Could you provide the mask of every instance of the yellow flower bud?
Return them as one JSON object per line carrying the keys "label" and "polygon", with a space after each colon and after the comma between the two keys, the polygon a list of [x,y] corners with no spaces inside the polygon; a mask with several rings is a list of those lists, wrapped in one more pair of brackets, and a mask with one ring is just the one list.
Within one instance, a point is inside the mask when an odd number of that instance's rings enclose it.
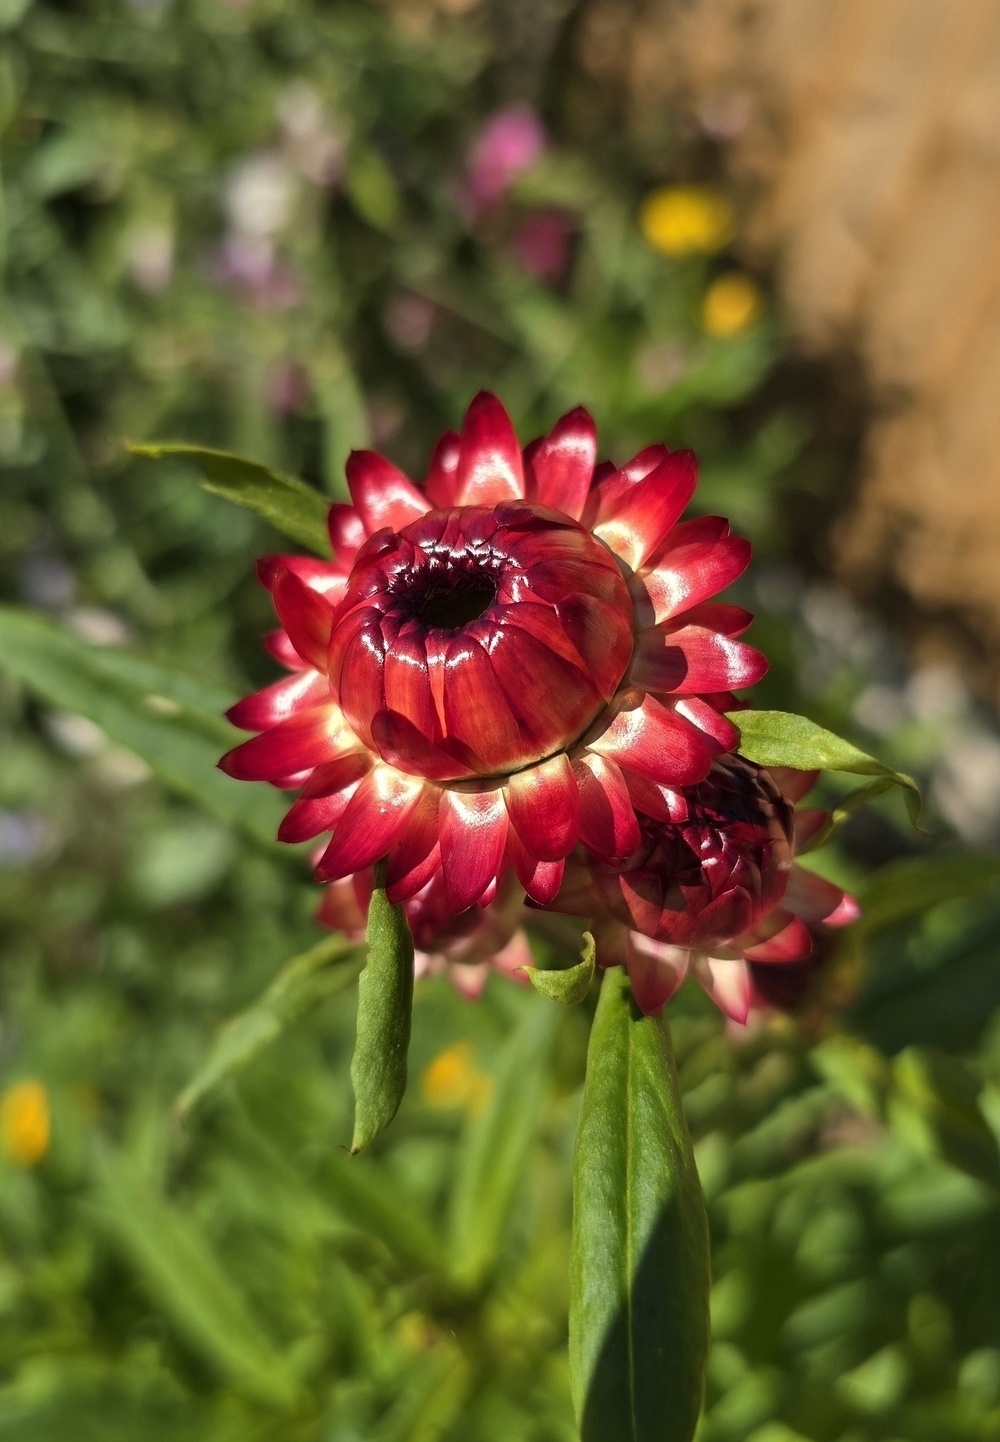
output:
{"label": "yellow flower bud", "polygon": [[701,314],[701,327],[708,335],[719,338],[733,337],[749,329],[759,318],[763,311],[764,299],[759,287],[749,276],[738,272],[731,272],[721,276],[712,283],[704,297]]}
{"label": "yellow flower bud", "polygon": [[647,244],[669,257],[718,252],[731,240],[734,230],[734,216],[732,206],[724,196],[708,187],[692,186],[671,186],[655,190],[646,197],[640,213],[640,227]]}
{"label": "yellow flower bud", "polygon": [[9,1088],[0,1099],[0,1151],[8,1161],[19,1167],[31,1168],[43,1159],[49,1147],[51,1127],[47,1090],[41,1083],[33,1080],[26,1080]]}

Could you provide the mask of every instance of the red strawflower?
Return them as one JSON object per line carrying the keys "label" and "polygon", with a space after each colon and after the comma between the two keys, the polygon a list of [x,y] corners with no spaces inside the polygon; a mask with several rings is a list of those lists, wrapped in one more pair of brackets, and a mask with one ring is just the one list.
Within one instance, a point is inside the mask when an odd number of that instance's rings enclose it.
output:
{"label": "red strawflower", "polygon": [[[476,998],[483,992],[491,967],[516,980],[528,982],[521,969],[535,965],[522,923],[525,915],[523,892],[515,883],[505,882],[498,897],[487,907],[472,906],[457,917],[448,906],[440,872],[404,905],[414,943],[416,979],[446,971],[455,988],[467,997]],[[359,940],[363,934],[375,877],[370,868],[354,876],[339,880],[326,887],[317,918],[324,925]]]}
{"label": "red strawflower", "polygon": [[230,752],[220,764],[232,776],[303,788],[278,834],[290,843],[334,832],[316,873],[324,881],[347,876],[387,856],[390,900],[411,898],[441,870],[447,906],[455,913],[490,901],[500,880],[513,868],[529,896],[544,905],[559,891],[565,858],[578,841],[609,861],[630,856],[640,842],[638,815],[658,816],[672,788],[696,784],[738,736],[721,711],[735,704],[729,689],[755,683],[767,668],[762,656],[736,639],[752,619],[746,611],[709,600],[745,569],[750,547],[715,516],[678,523],[697,481],[694,455],[652,445],[622,468],[596,463],[596,432],[590,415],[578,408],[522,453],[507,413],[494,397],[481,393],[469,408],[462,433],[443,436],[422,489],[376,453],[354,452],[346,468],[354,506],[331,506],[332,562],[293,556],[268,557],[259,567],[285,629],[271,637],[271,651],[295,673],[231,709],[234,724],[264,733]]}
{"label": "red strawflower", "polygon": [[[580,849],[572,860],[552,909],[592,917],[600,966],[626,964],[638,1006],[648,1014],[659,1011],[690,971],[727,1016],[744,1024],[753,1002],[775,1002],[785,989],[767,976],[772,969],[803,963],[813,952],[818,927],[845,925],[858,915],[857,905],[842,889],[793,862],[794,854],[825,825],[829,813],[814,809],[794,811],[794,803],[812,788],[817,773],[764,769],[735,755],[717,759],[707,780],[673,795],[658,817],[642,817],[640,845],[624,863],[609,863]],[[809,969],[798,972],[799,991]]]}

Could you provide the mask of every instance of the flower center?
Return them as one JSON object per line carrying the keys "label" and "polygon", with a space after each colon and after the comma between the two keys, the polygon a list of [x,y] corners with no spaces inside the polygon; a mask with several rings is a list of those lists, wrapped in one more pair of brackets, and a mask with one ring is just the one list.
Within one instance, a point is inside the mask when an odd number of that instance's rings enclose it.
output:
{"label": "flower center", "polygon": [[413,602],[413,614],[423,625],[448,630],[456,630],[482,617],[495,599],[497,590],[495,583],[484,574],[471,574],[429,582],[423,592]]}

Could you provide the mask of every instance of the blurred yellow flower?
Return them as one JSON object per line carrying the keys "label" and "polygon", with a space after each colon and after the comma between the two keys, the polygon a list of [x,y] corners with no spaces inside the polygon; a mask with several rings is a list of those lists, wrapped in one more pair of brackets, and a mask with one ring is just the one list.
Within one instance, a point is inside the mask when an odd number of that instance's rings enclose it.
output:
{"label": "blurred yellow flower", "polygon": [[734,216],[732,206],[724,196],[708,187],[692,186],[670,186],[655,190],[646,197],[640,212],[640,228],[645,239],[651,247],[670,257],[717,252],[728,243],[734,233]]}
{"label": "blurred yellow flower", "polygon": [[460,1041],[447,1048],[431,1061],[421,1077],[420,1087],[423,1099],[432,1105],[440,1107],[467,1107],[473,1111],[480,1111],[488,1100],[492,1084],[491,1078],[476,1066],[472,1047],[467,1041]]}
{"label": "blurred yellow flower", "polygon": [[41,1083],[27,1079],[9,1088],[0,1099],[0,1151],[8,1161],[19,1167],[31,1168],[43,1159],[49,1147],[51,1127],[47,1090]]}
{"label": "blurred yellow flower", "polygon": [[719,338],[733,337],[749,329],[759,318],[763,311],[764,299],[761,291],[753,279],[743,273],[731,272],[718,277],[708,289],[702,302],[701,327],[708,335]]}

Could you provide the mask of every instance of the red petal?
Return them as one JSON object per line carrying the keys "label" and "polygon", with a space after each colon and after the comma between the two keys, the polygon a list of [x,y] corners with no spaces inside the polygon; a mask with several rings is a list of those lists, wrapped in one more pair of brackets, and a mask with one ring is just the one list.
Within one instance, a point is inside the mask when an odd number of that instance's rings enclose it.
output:
{"label": "red petal", "polygon": [[580,406],[561,418],[550,433],[532,453],[526,477],[529,500],[562,512],[577,520],[581,517],[592,480],[596,458],[596,430],[592,417]]}
{"label": "red petal", "polygon": [[794,768],[773,766],[768,768],[769,774],[784,797],[794,803],[804,798],[813,788],[820,774],[818,770],[806,771]]}
{"label": "red petal", "polygon": [[281,664],[293,670],[300,670],[305,669],[304,663],[292,646],[286,632],[282,629],[277,629],[266,634],[264,638],[264,647],[271,656]]}
{"label": "red petal", "polygon": [[504,500],[524,498],[524,482],[521,452],[513,426],[506,411],[497,398],[485,392],[480,392],[469,406],[463,427],[462,446],[457,478],[456,503],[460,505],[490,505]]}
{"label": "red petal", "polygon": [[827,810],[819,808],[796,809],[794,816],[794,854],[802,852],[823,829],[829,820],[831,813]]}
{"label": "red petal", "polygon": [[360,609],[351,613],[337,624],[328,653],[327,668],[333,693],[349,702],[345,709],[360,724],[362,718],[373,717],[384,708],[384,683],[385,649],[378,612],[367,609]]}
{"label": "red petal", "polygon": [[427,883],[440,867],[440,851],[438,843],[440,793],[437,788],[428,785],[410,815],[389,860],[387,880],[387,894],[391,902],[396,903],[413,897]]}
{"label": "red petal", "polygon": [[395,466],[385,458],[372,451],[352,451],[347,460],[346,473],[352,499],[369,536],[386,527],[398,531],[427,512],[431,507],[425,495]]}
{"label": "red petal", "polygon": [[645,448],[620,469],[607,462],[600,463],[595,469],[594,478],[582,519],[586,527],[591,530],[604,508],[611,505],[668,459],[671,453],[665,445],[658,443]]}
{"label": "red petal", "polygon": [[272,589],[276,576],[282,571],[290,571],[311,589],[331,599],[331,604],[336,605],[346,586],[346,578],[343,572],[328,561],[306,556],[273,554],[259,559],[257,563],[258,578],[268,590]]}
{"label": "red petal", "polygon": [[479,769],[483,774],[507,769],[511,759],[528,741],[514,717],[494,670],[494,660],[474,641],[456,639],[449,644],[444,702],[448,736],[461,742],[477,760]]}
{"label": "red petal", "polygon": [[506,802],[511,821],[528,852],[538,860],[555,861],[566,856],[576,842],[580,828],[580,809],[578,789],[572,766],[564,753],[540,764],[514,774],[506,785]]}
{"label": "red petal", "polygon": [[703,698],[695,697],[683,697],[674,702],[676,713],[688,720],[700,730],[718,750],[719,754],[735,749],[738,745],[740,739],[738,730],[730,721]]}
{"label": "red petal", "polygon": [[458,468],[462,439],[458,433],[450,431],[444,434],[438,442],[432,457],[425,485],[426,495],[434,507],[445,508],[455,504]]}
{"label": "red petal", "polygon": [[296,843],[333,830],[343,814],[358,782],[372,769],[373,759],[369,753],[354,753],[333,763],[318,768],[307,783],[303,794],[293,805],[279,827],[278,837],[282,842]]}
{"label": "red petal", "polygon": [[265,731],[296,713],[309,709],[330,699],[328,677],[310,669],[297,672],[238,702],[225,713],[233,725],[248,731]]}
{"label": "red petal", "polygon": [[746,948],[744,952],[746,959],[753,962],[778,964],[802,960],[812,951],[813,941],[807,926],[799,919],[794,917],[782,929],[769,939],[755,946]]}
{"label": "red petal", "polygon": [[853,896],[845,892],[839,905],[834,911],[824,918],[824,925],[836,927],[849,924],[857,920],[861,914],[861,907]]}
{"label": "red petal", "polygon": [[[542,907],[551,906],[562,886],[566,864],[564,860],[552,861],[539,861],[530,855],[519,839],[514,828],[510,827],[508,831],[506,853],[506,863],[513,866],[520,883],[531,901]],[[588,873],[581,868],[577,868],[585,886],[589,881]]]}
{"label": "red petal", "polygon": [[650,942],[633,933],[627,967],[634,998],[644,1015],[655,1015],[674,994],[684,980],[688,964],[688,953],[679,948]]}
{"label": "red petal", "polygon": [[434,780],[442,781],[472,778],[477,774],[475,759],[460,742],[448,738],[436,746],[403,715],[383,709],[374,716],[371,728],[373,745],[384,759],[399,769]]}
{"label": "red petal", "polygon": [[620,711],[601,734],[589,743],[589,748],[625,767],[662,784],[673,786],[692,785],[703,779],[710,769],[713,752],[700,732],[688,722],[649,696],[645,696],[640,704]]}
{"label": "red petal", "polygon": [[621,771],[614,763],[590,752],[572,762],[580,794],[580,836],[585,846],[602,858],[611,861],[623,860],[635,851],[641,839],[632,801]]}
{"label": "red petal", "polygon": [[348,571],[367,536],[362,518],[352,506],[340,503],[331,505],[328,515],[328,528],[335,560],[342,571]]}
{"label": "red petal", "polygon": [[580,594],[559,602],[555,608],[562,628],[586,660],[588,674],[593,684],[604,700],[609,701],[614,694],[629,662],[633,644],[631,628],[622,622],[622,613],[619,608],[596,597]]}
{"label": "red petal", "polygon": [[697,961],[695,971],[698,982],[724,1014],[741,1025],[745,1024],[749,1014],[752,992],[751,978],[749,968],[743,960],[710,958]]}
{"label": "red petal", "polygon": [[794,865],[791,870],[782,905],[794,915],[810,923],[822,922],[836,913],[845,898],[843,889],[799,865]]}
{"label": "red petal", "polygon": [[634,570],[639,570],[646,561],[662,544],[689,502],[697,485],[697,463],[692,451],[674,452],[645,478],[601,504],[594,532]]}
{"label": "red petal", "polygon": [[501,790],[462,792],[451,790],[442,793],[440,816],[440,844],[447,902],[453,913],[461,913],[474,903],[501,867],[508,829],[508,818]]}
{"label": "red petal", "polygon": [[670,619],[717,594],[743,573],[750,561],[751,549],[748,541],[728,534],[728,522],[719,517],[702,517],[676,526],[663,550],[656,555],[646,571],[633,584],[633,593],[644,602],[642,607],[656,623]]}
{"label": "red petal", "polygon": [[320,672],[327,670],[327,655],[333,624],[333,609],[328,601],[288,570],[276,573],[271,587],[275,608],[295,650],[306,662]]}
{"label": "red petal", "polygon": [[360,784],[351,799],[317,868],[317,880],[331,880],[361,870],[389,853],[403,828],[409,814],[420,799],[424,785],[420,779],[406,776],[389,766],[377,766]]}
{"label": "red petal", "polygon": [[768,663],[761,653],[741,642],[697,626],[688,626],[674,630],[657,626],[641,633],[630,676],[634,684],[655,692],[692,694],[721,691],[756,684],[768,670]]}
{"label": "red petal", "polygon": [[316,919],[323,925],[354,938],[361,938],[365,928],[365,915],[358,902],[353,881],[345,878],[324,888],[323,898]]}
{"label": "red petal", "polygon": [[513,627],[500,627],[489,653],[488,664],[505,700],[505,713],[513,718],[516,729],[515,737],[501,757],[499,748],[492,754],[497,758],[490,770],[512,769],[517,753],[522,762],[532,760],[541,753],[554,750],[568,738],[576,738],[601,709],[602,699],[579,666],[571,665],[526,633]]}
{"label": "red petal", "polygon": [[435,745],[442,737],[428,671],[427,654],[423,639],[419,634],[399,634],[386,649],[384,676],[385,705],[388,711],[399,713],[407,718],[428,741]]}
{"label": "red petal", "polygon": [[723,602],[705,601],[672,618],[670,624],[677,628],[689,625],[699,626],[735,638],[743,634],[752,622],[754,614],[741,607]]}
{"label": "red petal", "polygon": [[228,752],[219,763],[220,769],[237,779],[279,781],[333,760],[349,751],[360,749],[358,740],[346,725],[339,707],[331,703],[296,714],[260,735]]}

